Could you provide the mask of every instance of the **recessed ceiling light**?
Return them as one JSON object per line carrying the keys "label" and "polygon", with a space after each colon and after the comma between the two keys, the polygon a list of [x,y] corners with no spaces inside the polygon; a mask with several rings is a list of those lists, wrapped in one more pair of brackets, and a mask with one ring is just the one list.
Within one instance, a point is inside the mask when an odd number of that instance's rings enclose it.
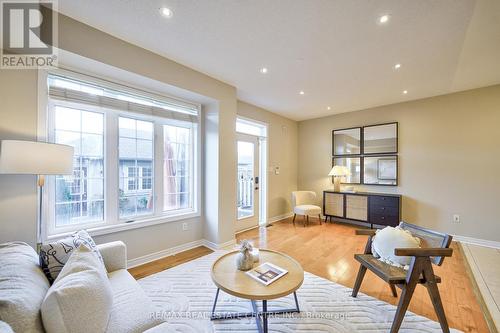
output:
{"label": "recessed ceiling light", "polygon": [[268,71],[269,70],[265,67],[262,67],[260,70],[260,71],[262,74],[266,74]]}
{"label": "recessed ceiling light", "polygon": [[304,95],[306,93],[304,91],[300,91],[299,93],[300,95]]}
{"label": "recessed ceiling light", "polygon": [[390,17],[390,16],[386,14],[387,15],[383,15],[379,17],[379,23],[384,24],[388,22]]}
{"label": "recessed ceiling light", "polygon": [[172,10],[166,7],[161,7],[160,10],[161,15],[167,18],[171,18],[173,15],[173,14]]}
{"label": "recessed ceiling light", "polygon": [[401,64],[399,63],[398,63],[394,65],[394,69],[400,69],[401,68]]}
{"label": "recessed ceiling light", "polygon": [[328,105],[327,110],[331,110],[331,107],[329,106]]}
{"label": "recessed ceiling light", "polygon": [[408,92],[409,91],[405,90],[404,89],[403,94],[408,94]]}

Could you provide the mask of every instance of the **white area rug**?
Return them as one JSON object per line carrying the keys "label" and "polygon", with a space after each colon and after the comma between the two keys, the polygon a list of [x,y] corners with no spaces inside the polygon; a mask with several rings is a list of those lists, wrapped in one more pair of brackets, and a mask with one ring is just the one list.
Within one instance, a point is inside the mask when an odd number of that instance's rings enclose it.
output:
{"label": "white area rug", "polygon": [[[156,315],[165,319],[169,323],[162,326],[162,332],[257,332],[254,318],[209,321],[216,290],[210,276],[211,265],[223,252],[216,252],[203,257],[139,280],[140,284],[153,301],[158,311]],[[281,332],[285,333],[300,332],[314,333],[319,332],[389,332],[396,307],[360,293],[357,298],[350,297],[351,289],[306,272],[304,284],[297,292],[301,313],[285,318],[269,318],[269,332]],[[441,332],[439,324],[426,318],[407,312],[400,332]],[[249,301],[236,298],[221,291],[216,312],[250,312],[252,307]],[[288,297],[268,302],[270,310],[281,308],[294,308],[293,295]]]}

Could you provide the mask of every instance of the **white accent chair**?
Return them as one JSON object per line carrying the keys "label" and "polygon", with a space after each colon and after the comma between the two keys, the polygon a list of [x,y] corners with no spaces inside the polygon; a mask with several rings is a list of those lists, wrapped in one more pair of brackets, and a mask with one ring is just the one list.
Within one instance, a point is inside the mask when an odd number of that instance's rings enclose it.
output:
{"label": "white accent chair", "polygon": [[316,202],[316,193],[312,191],[293,191],[292,194],[292,205],[294,214],[293,221],[294,226],[295,224],[296,215],[304,215],[304,228],[306,225],[306,223],[309,224],[309,215],[317,215],[319,219],[320,225],[322,224],[321,215],[321,207],[314,205]]}

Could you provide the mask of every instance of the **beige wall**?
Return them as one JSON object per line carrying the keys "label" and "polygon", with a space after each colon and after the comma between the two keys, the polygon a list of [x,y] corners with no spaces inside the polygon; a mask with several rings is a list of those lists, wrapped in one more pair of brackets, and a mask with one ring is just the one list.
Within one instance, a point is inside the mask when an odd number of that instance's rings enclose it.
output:
{"label": "beige wall", "polygon": [[[0,70],[0,139],[35,140],[37,125],[37,72],[30,70]],[[36,237],[37,201],[36,190],[36,180],[34,176],[7,175],[0,175],[0,243],[11,240],[20,240],[34,244]]]}
{"label": "beige wall", "polygon": [[[319,192],[333,187],[330,178],[326,176],[331,168],[331,130],[336,129],[395,121],[399,121],[399,157],[400,187],[358,186],[358,190],[398,193],[403,195],[403,218],[409,222],[458,235],[496,241],[500,240],[500,85],[425,99],[299,122],[299,189],[311,189]],[[452,222],[452,214],[460,214],[462,221],[458,224]]]}
{"label": "beige wall", "polygon": [[280,174],[278,175],[268,169],[268,218],[271,219],[290,213],[292,210],[290,201],[291,197],[291,192],[297,189],[297,141],[298,135],[297,122],[280,116],[258,107],[238,100],[237,113],[239,116],[267,123],[268,125],[268,155],[269,159],[267,164],[270,167],[280,166]]}

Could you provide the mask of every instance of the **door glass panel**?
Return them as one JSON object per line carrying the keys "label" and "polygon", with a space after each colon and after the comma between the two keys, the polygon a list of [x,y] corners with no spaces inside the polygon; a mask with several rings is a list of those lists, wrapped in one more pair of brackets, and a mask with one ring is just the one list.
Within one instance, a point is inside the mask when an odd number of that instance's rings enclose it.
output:
{"label": "door glass panel", "polygon": [[237,200],[238,214],[238,219],[249,217],[254,215],[254,156],[254,150],[255,148],[254,143],[243,141],[238,141],[237,145],[238,149],[238,170],[237,174],[238,192]]}

